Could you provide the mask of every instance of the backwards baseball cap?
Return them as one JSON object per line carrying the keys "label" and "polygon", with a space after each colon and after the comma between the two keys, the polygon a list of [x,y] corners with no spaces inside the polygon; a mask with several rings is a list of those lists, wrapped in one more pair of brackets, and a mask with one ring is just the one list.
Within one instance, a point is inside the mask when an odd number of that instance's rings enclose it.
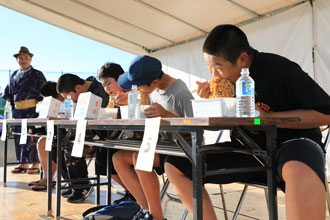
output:
{"label": "backwards baseball cap", "polygon": [[162,66],[161,62],[157,59],[146,55],[143,56],[139,56],[132,60],[130,64],[129,70],[123,74],[118,78],[118,83],[121,88],[127,90],[131,89],[132,84],[133,85],[137,85],[137,87],[151,83],[151,82],[159,77],[162,71]]}

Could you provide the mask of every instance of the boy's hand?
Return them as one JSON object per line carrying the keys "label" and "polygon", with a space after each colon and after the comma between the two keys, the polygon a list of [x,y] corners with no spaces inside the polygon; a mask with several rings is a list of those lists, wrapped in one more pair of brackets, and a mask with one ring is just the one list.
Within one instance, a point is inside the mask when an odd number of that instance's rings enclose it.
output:
{"label": "boy's hand", "polygon": [[196,81],[197,86],[198,84],[197,90],[197,94],[202,98],[209,98],[210,94],[210,83],[208,81],[202,82]]}
{"label": "boy's hand", "polygon": [[127,105],[128,103],[128,93],[126,93],[120,92],[122,93],[118,93],[113,99],[114,104],[117,105],[121,106],[122,105]]}
{"label": "boy's hand", "polygon": [[163,108],[160,104],[156,103],[152,103],[152,106],[149,107],[144,110],[144,114],[148,117],[150,118],[155,117],[163,117],[167,116],[168,111]]}
{"label": "boy's hand", "polygon": [[255,106],[255,110],[258,110],[259,112],[259,116],[256,117],[269,117],[269,113],[264,111],[260,106],[256,105]]}

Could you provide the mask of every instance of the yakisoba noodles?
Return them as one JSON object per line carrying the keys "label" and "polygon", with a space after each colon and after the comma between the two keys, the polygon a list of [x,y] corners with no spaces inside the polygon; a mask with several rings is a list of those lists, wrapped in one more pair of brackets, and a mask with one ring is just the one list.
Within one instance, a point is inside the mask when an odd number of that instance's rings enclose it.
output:
{"label": "yakisoba noodles", "polygon": [[[149,95],[146,93],[139,91],[141,98],[141,105],[148,105],[149,103]],[[115,105],[111,97],[110,97],[107,107],[108,108],[114,108]]]}
{"label": "yakisoba noodles", "polygon": [[106,108],[114,108],[115,105],[114,102],[113,102],[109,100],[108,104]]}
{"label": "yakisoba noodles", "polygon": [[149,95],[146,93],[139,91],[141,98],[141,105],[149,105]]}
{"label": "yakisoba noodles", "polygon": [[210,87],[211,93],[209,98],[230,97],[234,97],[234,86],[229,80],[222,78],[215,77],[213,76],[210,83]]}

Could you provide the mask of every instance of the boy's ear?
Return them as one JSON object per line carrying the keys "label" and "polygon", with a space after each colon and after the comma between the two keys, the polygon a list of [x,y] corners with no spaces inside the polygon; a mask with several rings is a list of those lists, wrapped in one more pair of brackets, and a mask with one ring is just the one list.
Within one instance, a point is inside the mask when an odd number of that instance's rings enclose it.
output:
{"label": "boy's ear", "polygon": [[238,58],[237,61],[237,65],[243,68],[246,67],[247,67],[249,59],[249,55],[245,52],[242,52]]}
{"label": "boy's ear", "polygon": [[158,79],[156,79],[152,81],[151,84],[155,84],[153,85],[158,84]]}
{"label": "boy's ear", "polygon": [[79,94],[82,92],[82,85],[76,85],[75,88],[75,92]]}

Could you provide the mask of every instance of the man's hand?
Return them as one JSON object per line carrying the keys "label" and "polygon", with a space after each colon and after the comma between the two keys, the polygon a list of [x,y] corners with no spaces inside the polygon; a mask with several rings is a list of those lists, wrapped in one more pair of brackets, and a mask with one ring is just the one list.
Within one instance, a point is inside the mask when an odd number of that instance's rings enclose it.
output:
{"label": "man's hand", "polygon": [[210,94],[210,83],[208,81],[202,82],[196,81],[197,86],[198,84],[197,90],[197,94],[202,98],[209,98]]}
{"label": "man's hand", "polygon": [[144,114],[148,117],[150,118],[155,117],[177,117],[172,113],[164,109],[160,104],[156,103],[152,103],[152,106],[149,107],[144,110]]}

